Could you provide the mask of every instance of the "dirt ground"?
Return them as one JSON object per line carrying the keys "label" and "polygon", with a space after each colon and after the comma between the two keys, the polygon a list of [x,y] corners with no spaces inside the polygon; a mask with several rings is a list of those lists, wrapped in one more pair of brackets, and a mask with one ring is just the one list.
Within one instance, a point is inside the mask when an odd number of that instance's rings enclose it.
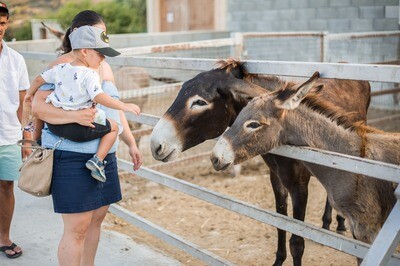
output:
{"label": "dirt ground", "polygon": [[[275,258],[277,235],[275,228],[246,217],[215,206],[155,183],[147,181],[143,178],[125,173],[121,175],[123,193],[124,197],[120,205],[195,244],[216,254],[237,265],[272,265]],[[231,196],[265,209],[274,210],[274,197],[269,181],[268,167],[259,158],[254,158],[243,165],[242,174],[238,177],[232,178],[229,173],[214,172],[206,158],[199,166],[187,167],[185,174],[176,168],[162,171],[187,181],[223,194]],[[200,261],[141,230],[110,214],[107,218],[108,224],[107,228],[121,232],[130,236],[136,241],[150,246],[169,256],[176,258],[184,265],[205,265]],[[313,242],[306,239],[306,247],[303,259],[304,265],[356,265],[356,258]],[[324,189],[313,177],[309,187],[309,197],[306,218],[306,222],[321,226],[321,219],[324,207],[326,196]],[[293,265],[288,245],[288,256],[285,265]],[[336,228],[336,223],[332,223],[331,228]]]}

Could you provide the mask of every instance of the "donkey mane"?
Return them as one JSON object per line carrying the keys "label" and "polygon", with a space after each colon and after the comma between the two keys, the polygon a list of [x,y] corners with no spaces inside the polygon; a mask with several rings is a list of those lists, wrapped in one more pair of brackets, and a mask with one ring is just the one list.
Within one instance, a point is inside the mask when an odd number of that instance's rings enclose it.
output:
{"label": "donkey mane", "polygon": [[[368,133],[387,134],[393,134],[391,133],[387,133],[381,130],[366,125],[364,120],[357,120],[358,116],[359,116],[357,112],[349,112],[324,99],[320,95],[320,91],[308,93],[301,103],[314,111],[321,114],[325,116],[338,125],[344,128],[354,132],[358,133],[358,135],[363,136]],[[280,90],[276,92],[280,101],[285,100],[285,93],[281,93],[289,90],[290,91],[293,84],[292,82],[287,82],[287,87]]]}
{"label": "donkey mane", "polygon": [[[281,86],[287,82],[283,80],[276,76],[268,75],[250,74],[247,70],[245,66],[245,62],[240,61],[233,58],[226,59],[222,59],[217,62],[217,69],[225,70],[227,74],[228,73],[236,74],[237,77],[260,86],[264,88],[263,84],[268,84],[272,90]],[[232,72],[237,71],[236,73]]]}

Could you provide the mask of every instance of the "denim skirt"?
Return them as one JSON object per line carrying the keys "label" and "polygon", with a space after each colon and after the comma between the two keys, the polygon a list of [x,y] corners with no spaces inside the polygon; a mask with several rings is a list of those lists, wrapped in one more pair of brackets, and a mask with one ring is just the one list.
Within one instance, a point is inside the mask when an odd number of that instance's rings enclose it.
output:
{"label": "denim skirt", "polygon": [[89,154],[65,151],[59,150],[55,150],[53,168],[53,174],[51,186],[51,192],[53,200],[54,211],[57,213],[77,213],[95,210],[101,207],[120,201],[122,198],[115,153],[108,154],[105,159],[107,162],[105,170],[107,180],[103,183],[93,178],[90,170],[86,168],[85,164],[94,154]]}

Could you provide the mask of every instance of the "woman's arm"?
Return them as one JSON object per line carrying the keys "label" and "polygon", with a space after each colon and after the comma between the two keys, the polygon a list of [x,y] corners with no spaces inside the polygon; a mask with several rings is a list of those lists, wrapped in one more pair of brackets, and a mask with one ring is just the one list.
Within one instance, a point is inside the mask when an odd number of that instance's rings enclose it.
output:
{"label": "woman's arm", "polygon": [[92,123],[96,112],[95,108],[84,109],[77,111],[67,111],[56,107],[49,103],[44,102],[46,98],[52,91],[42,91],[38,90],[35,95],[32,104],[32,111],[34,116],[46,122],[53,124],[58,124],[77,123],[84,126],[95,127]]}
{"label": "woman's arm", "polygon": [[123,126],[123,130],[121,134],[120,135],[121,140],[129,147],[129,153],[132,159],[132,161],[134,165],[133,169],[136,171],[140,168],[143,162],[142,161],[142,156],[136,144],[136,142],[132,133],[125,115],[124,112],[120,111],[120,119]]}

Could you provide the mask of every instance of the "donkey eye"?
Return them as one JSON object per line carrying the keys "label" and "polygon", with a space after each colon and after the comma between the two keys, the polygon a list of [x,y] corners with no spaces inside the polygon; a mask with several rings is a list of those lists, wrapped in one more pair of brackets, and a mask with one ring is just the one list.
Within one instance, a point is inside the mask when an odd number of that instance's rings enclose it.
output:
{"label": "donkey eye", "polygon": [[247,124],[247,128],[255,129],[261,126],[259,123],[255,122],[250,122],[252,123]]}
{"label": "donkey eye", "polygon": [[208,105],[209,104],[205,101],[201,99],[198,99],[194,100],[191,104],[190,109],[202,109],[204,107]]}
{"label": "donkey eye", "polygon": [[197,99],[199,100],[197,100],[192,103],[192,107],[193,105],[204,106],[208,104],[203,100]]}

